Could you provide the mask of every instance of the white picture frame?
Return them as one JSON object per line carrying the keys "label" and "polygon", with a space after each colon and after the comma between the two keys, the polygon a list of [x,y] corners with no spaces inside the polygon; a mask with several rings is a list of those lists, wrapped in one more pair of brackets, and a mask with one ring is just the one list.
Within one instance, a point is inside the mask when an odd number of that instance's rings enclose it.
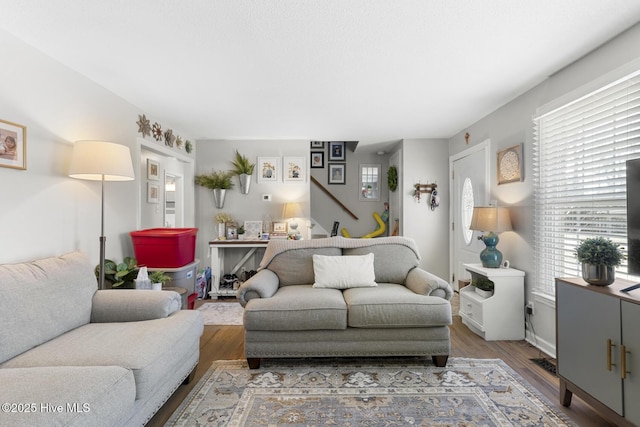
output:
{"label": "white picture frame", "polygon": [[155,204],[159,203],[159,187],[158,183],[152,182],[147,182],[147,203]]}
{"label": "white picture frame", "polygon": [[262,231],[263,221],[244,221],[245,239],[250,240],[260,240],[262,236]]}
{"label": "white picture frame", "polygon": [[151,159],[147,159],[147,179],[157,181],[159,180],[159,171],[160,167],[159,162],[156,161]]}
{"label": "white picture frame", "polygon": [[264,182],[278,182],[280,179],[281,170],[280,163],[280,157],[258,157],[256,168],[257,182],[261,183]]}
{"label": "white picture frame", "polygon": [[283,162],[283,180],[291,182],[306,182],[306,157],[290,156],[285,156]]}

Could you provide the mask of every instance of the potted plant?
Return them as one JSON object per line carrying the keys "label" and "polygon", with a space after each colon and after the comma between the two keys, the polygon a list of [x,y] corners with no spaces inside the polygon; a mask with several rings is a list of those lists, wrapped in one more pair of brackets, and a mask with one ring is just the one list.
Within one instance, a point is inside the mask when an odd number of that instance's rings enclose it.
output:
{"label": "potted plant", "polygon": [[[109,282],[112,288],[122,287],[123,288],[134,288],[134,281],[137,277],[139,269],[135,258],[131,257],[125,257],[122,263],[117,263],[108,259],[105,260],[105,281]],[[99,277],[100,264],[95,267],[96,277]]]}
{"label": "potted plant", "polygon": [[248,194],[249,192],[251,180],[255,165],[255,163],[251,163],[247,157],[242,155],[236,149],[235,159],[231,162],[233,166],[233,170],[231,172],[235,175],[237,175],[240,187],[241,194]]}
{"label": "potted plant", "polygon": [[151,282],[153,290],[162,290],[166,283],[167,283],[173,279],[170,276],[166,275],[164,271],[158,270],[150,273],[149,278]]}
{"label": "potted plant", "polygon": [[239,225],[241,226],[238,226],[237,231],[238,239],[240,240],[244,240],[245,238],[245,230],[243,225]]}
{"label": "potted plant", "polygon": [[608,239],[601,237],[583,239],[576,248],[574,253],[578,261],[582,263],[582,277],[589,284],[601,286],[607,286],[611,284],[615,281],[615,267],[620,265],[624,259],[624,255],[617,244]]}
{"label": "potted plant", "polygon": [[472,282],[472,284],[475,288],[475,292],[484,298],[492,297],[494,289],[494,283],[486,277],[480,276],[475,278]]}
{"label": "potted plant", "polygon": [[214,171],[208,174],[195,175],[195,182],[196,184],[212,190],[214,196],[214,200],[216,208],[221,209],[224,204],[224,200],[227,189],[231,189],[234,185],[231,178],[233,176],[232,172],[224,171]]}
{"label": "potted plant", "polygon": [[215,215],[215,220],[218,225],[218,235],[217,240],[226,240],[226,223],[233,221],[232,216],[224,212],[220,212]]}

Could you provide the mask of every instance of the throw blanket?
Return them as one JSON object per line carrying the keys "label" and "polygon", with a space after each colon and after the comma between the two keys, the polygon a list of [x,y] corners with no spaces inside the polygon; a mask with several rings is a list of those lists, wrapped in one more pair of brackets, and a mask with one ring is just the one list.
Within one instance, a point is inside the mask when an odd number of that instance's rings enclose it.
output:
{"label": "throw blanket", "polygon": [[258,270],[265,269],[276,255],[291,250],[313,248],[325,248],[329,247],[338,248],[358,248],[379,245],[402,245],[412,249],[419,261],[420,257],[417,246],[414,240],[410,238],[402,236],[393,236],[370,239],[346,238],[338,236],[328,238],[305,240],[282,240],[278,239],[270,240],[265,251],[265,253],[260,263]]}

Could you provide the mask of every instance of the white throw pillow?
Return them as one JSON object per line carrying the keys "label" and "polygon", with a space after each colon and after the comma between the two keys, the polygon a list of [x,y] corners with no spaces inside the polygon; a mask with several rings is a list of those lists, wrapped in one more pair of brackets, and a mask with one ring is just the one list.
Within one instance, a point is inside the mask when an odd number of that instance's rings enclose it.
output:
{"label": "white throw pillow", "polygon": [[314,288],[324,288],[345,289],[357,287],[373,287],[378,285],[375,281],[374,262],[374,254],[370,253],[366,255],[350,256],[328,256],[313,254],[313,263],[315,279]]}

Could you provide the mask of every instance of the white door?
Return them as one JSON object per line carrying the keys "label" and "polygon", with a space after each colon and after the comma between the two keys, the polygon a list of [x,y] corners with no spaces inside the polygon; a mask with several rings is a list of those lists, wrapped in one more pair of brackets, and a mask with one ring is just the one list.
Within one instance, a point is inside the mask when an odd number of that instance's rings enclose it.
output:
{"label": "white door", "polygon": [[468,263],[480,263],[479,253],[486,246],[476,238],[481,233],[468,230],[474,206],[486,206],[489,201],[489,179],[488,175],[489,165],[489,156],[490,141],[486,140],[480,144],[450,158],[450,172],[452,194],[450,218],[451,216],[451,273],[452,287],[458,290],[458,280],[470,278],[470,274],[464,269],[463,264]]}

